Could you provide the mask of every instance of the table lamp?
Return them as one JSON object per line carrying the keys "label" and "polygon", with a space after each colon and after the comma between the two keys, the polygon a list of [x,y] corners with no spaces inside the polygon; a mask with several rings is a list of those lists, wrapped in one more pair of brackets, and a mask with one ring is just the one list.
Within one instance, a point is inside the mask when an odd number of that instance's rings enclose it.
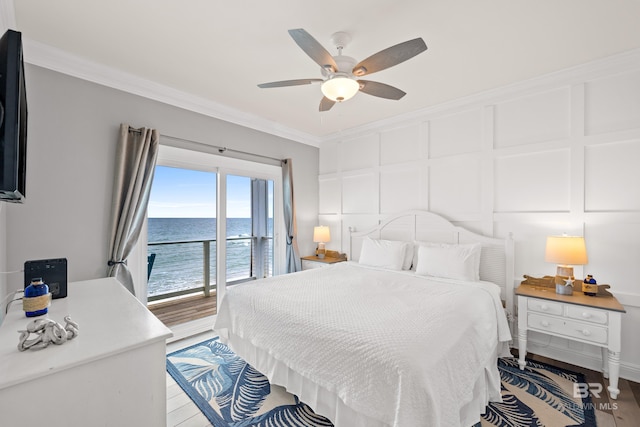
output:
{"label": "table lamp", "polygon": [[572,265],[586,265],[588,261],[585,242],[583,237],[562,235],[564,236],[549,236],[546,243],[545,262],[557,263],[557,270],[556,275],[567,277],[572,280],[574,276]]}
{"label": "table lamp", "polygon": [[330,230],[328,226],[315,226],[314,229],[313,241],[318,243],[317,254],[318,258],[324,259],[326,251],[325,248],[325,243],[330,242]]}

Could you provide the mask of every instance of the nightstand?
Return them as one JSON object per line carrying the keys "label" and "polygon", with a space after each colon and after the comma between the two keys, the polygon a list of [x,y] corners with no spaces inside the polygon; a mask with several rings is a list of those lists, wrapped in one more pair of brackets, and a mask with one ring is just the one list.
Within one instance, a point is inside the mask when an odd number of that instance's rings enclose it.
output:
{"label": "nightstand", "polygon": [[575,292],[571,295],[556,294],[553,288],[525,285],[520,285],[515,291],[518,301],[518,325],[519,365],[522,370],[527,365],[525,360],[528,330],[594,345],[602,348],[603,372],[604,378],[609,378],[608,390],[612,399],[616,399],[620,391],[618,387],[621,341],[621,316],[625,309],[614,296],[587,296],[580,292]]}
{"label": "nightstand", "polygon": [[301,258],[302,264],[302,270],[308,270],[312,269],[325,267],[333,264],[346,261],[346,258],[342,258],[332,257],[325,256],[325,258],[320,258],[316,256],[307,256]]}

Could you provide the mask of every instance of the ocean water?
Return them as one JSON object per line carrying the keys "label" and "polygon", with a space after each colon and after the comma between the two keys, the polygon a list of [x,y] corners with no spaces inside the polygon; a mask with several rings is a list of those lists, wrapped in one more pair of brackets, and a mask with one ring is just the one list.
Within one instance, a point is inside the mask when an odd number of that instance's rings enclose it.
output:
{"label": "ocean water", "polygon": [[[216,278],[216,255],[217,243],[213,241],[216,237],[216,218],[148,218],[148,253],[155,253],[156,257],[148,283],[148,295],[151,296],[168,292],[202,286],[204,282],[204,260],[202,240],[211,240],[210,245],[210,284],[214,286]],[[227,241],[227,280],[250,278],[251,266],[251,239]],[[227,218],[227,237],[251,237],[251,218]],[[198,241],[198,242],[167,245],[151,245],[152,242],[183,242]]]}

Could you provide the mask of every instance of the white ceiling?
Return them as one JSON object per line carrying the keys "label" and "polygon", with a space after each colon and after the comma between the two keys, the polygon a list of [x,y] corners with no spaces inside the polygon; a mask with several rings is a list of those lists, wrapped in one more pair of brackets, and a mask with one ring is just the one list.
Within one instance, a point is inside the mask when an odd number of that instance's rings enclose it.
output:
{"label": "white ceiling", "polygon": [[[424,109],[438,104],[640,47],[640,0],[330,0],[318,1],[288,0],[108,0],[20,0],[13,2],[16,29],[22,32],[25,40],[63,51],[84,61],[124,72],[193,96],[200,101],[222,106],[247,118],[256,117],[272,125],[317,141],[345,130]],[[319,85],[266,89],[257,88],[258,83],[292,79],[321,77],[319,67],[292,41],[287,29],[304,28],[332,53],[331,35],[337,31],[350,32],[353,40],[343,53],[359,60],[390,46],[417,37],[425,39],[428,50],[409,61],[366,77],[401,88],[408,94],[398,102],[361,94],[323,114],[317,111],[321,95]],[[25,46],[25,56],[28,62],[30,53]]]}

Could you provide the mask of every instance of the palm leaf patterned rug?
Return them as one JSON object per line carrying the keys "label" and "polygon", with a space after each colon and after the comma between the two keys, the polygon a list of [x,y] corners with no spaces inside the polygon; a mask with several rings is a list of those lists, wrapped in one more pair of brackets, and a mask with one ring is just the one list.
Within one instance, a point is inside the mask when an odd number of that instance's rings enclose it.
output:
{"label": "palm leaf patterned rug", "polygon": [[503,403],[489,403],[480,423],[473,427],[498,426],[545,426],[549,427],[562,426],[573,426],[596,427],[595,409],[590,397],[575,397],[574,387],[576,383],[585,383],[585,378],[583,374],[567,371],[544,363],[527,360],[527,366],[521,371],[516,358],[502,358],[497,361],[501,379]]}
{"label": "palm leaf patterned rug", "polygon": [[271,385],[266,377],[240,358],[216,337],[200,343],[172,353],[167,356],[167,371],[199,408],[214,427],[320,427],[333,425],[329,420],[314,413],[309,406],[299,401],[297,397],[285,391],[282,387]]}
{"label": "palm leaf patterned rug", "polygon": [[[307,405],[281,387],[270,384],[267,378],[234,353],[216,337],[174,352],[167,356],[167,371],[200,409],[214,427],[314,427],[333,426],[329,420],[317,414]],[[569,372],[542,363],[529,361],[525,370],[520,371],[516,359],[499,359],[499,367],[502,383],[503,403],[491,403],[481,422],[473,427],[498,426],[595,426],[595,415],[590,398],[573,398],[573,383],[585,382],[581,374]]]}

